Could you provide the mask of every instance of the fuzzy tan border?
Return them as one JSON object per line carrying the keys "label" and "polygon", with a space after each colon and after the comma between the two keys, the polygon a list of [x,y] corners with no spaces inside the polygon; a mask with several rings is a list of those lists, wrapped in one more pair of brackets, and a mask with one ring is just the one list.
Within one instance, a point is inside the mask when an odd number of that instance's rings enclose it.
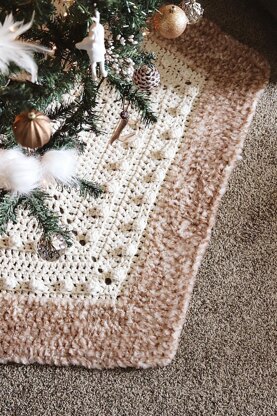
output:
{"label": "fuzzy tan border", "polygon": [[144,243],[144,247],[131,271],[132,284],[125,286],[115,306],[78,301],[42,301],[23,295],[0,295],[0,362],[12,362],[64,365],[74,364],[92,368],[133,367],[148,367],[168,364],[174,357],[197,270],[209,240],[217,209],[228,179],[238,157],[258,99],[269,77],[268,63],[259,55],[221,32],[219,28],[204,18],[200,23],[189,28],[175,44],[168,43],[167,48],[177,47],[183,53],[186,64],[206,76],[207,82],[199,102],[197,110],[189,127],[189,134],[168,174],[147,228]]}

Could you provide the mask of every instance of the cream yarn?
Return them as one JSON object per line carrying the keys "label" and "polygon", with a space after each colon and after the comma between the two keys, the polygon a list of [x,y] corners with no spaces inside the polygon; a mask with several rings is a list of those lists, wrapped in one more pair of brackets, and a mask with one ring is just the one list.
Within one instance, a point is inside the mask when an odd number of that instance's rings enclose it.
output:
{"label": "cream yarn", "polygon": [[[72,248],[57,262],[47,264],[30,251],[30,242],[37,242],[39,235],[24,211],[20,213],[20,224],[11,228],[12,234],[22,239],[22,245],[17,247],[9,245],[2,253],[1,263],[7,272],[14,267],[17,284],[13,290],[21,292],[35,292],[39,296],[65,297],[113,300],[118,296],[121,286],[127,278],[129,269],[138,251],[145,228],[162,184],[181,143],[185,138],[189,119],[205,81],[202,76],[184,66],[182,59],[163,48],[149,39],[146,47],[157,55],[157,66],[161,73],[161,78],[167,79],[166,88],[162,84],[152,95],[153,104],[158,116],[158,122],[147,128],[143,126],[138,128],[134,142],[129,144],[118,142],[108,146],[109,139],[119,118],[121,104],[117,104],[115,92],[108,99],[104,89],[99,105],[107,133],[96,138],[93,134],[83,133],[83,140],[87,142],[86,152],[80,157],[78,172],[80,176],[106,185],[107,192],[98,200],[82,199],[76,191],[57,191],[52,184],[48,189],[53,198],[49,202],[52,208],[61,213],[61,220],[75,232],[76,239]],[[68,150],[61,150],[59,156],[57,151],[50,151],[42,158],[43,174],[68,183],[74,175],[76,167],[74,162],[76,155]],[[65,177],[54,172],[61,163],[65,166]],[[35,271],[37,280],[43,278],[43,284],[31,281]],[[126,128],[126,134],[133,129],[133,125]],[[135,111],[130,118],[137,120]],[[189,80],[188,86],[183,80]],[[14,255],[10,256],[12,247]]]}

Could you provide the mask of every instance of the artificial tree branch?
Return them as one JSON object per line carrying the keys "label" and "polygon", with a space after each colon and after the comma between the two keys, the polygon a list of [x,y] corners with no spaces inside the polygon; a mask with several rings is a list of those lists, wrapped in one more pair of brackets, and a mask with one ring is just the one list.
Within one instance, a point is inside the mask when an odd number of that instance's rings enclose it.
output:
{"label": "artificial tree branch", "polygon": [[51,238],[57,235],[62,236],[69,248],[72,244],[71,233],[64,228],[60,224],[60,219],[58,215],[52,211],[50,209],[47,204],[47,200],[51,198],[47,193],[41,190],[37,190],[29,195],[22,198],[22,202],[29,211],[32,216],[35,217],[43,233],[44,238],[51,240]]}
{"label": "artificial tree branch", "polygon": [[13,195],[6,191],[2,190],[0,192],[0,235],[4,234],[6,232],[8,225],[10,222],[15,224],[17,219],[16,214],[17,214],[17,210],[19,206],[22,202],[22,197],[17,195]]}

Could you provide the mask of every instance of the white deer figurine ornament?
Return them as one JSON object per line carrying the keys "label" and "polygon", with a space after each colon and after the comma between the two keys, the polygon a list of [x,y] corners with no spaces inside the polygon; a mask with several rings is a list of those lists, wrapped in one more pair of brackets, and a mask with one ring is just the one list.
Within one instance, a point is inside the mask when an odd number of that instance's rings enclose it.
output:
{"label": "white deer figurine ornament", "polygon": [[91,65],[92,71],[92,77],[94,81],[97,81],[97,63],[101,64],[100,65],[100,72],[103,78],[108,76],[107,72],[105,68],[105,55],[106,51],[105,46],[105,33],[103,25],[100,22],[100,14],[97,10],[96,15],[93,19],[93,23],[90,27],[89,32],[87,37],[80,42],[75,45],[78,49],[86,51],[89,57]]}

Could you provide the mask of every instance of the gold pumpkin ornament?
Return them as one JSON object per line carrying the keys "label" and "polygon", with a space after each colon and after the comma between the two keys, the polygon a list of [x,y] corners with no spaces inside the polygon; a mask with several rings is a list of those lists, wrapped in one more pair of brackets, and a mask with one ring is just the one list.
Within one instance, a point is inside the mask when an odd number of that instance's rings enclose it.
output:
{"label": "gold pumpkin ornament", "polygon": [[17,115],[13,124],[13,129],[14,133],[17,143],[21,145],[26,148],[34,149],[42,147],[47,144],[50,140],[52,131],[51,130],[51,120],[44,114],[36,110],[30,110]]}
{"label": "gold pumpkin ornament", "polygon": [[184,11],[179,7],[175,5],[164,5],[157,11],[153,18],[153,26],[155,30],[162,36],[167,39],[174,39],[182,35],[185,30],[187,25],[189,22],[187,17]]}

